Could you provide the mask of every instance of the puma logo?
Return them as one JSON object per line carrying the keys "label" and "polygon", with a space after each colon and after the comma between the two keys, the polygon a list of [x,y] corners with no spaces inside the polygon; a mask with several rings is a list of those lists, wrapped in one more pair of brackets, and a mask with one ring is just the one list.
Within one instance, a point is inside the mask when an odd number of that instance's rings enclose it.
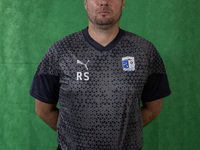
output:
{"label": "puma logo", "polygon": [[88,69],[87,65],[90,61],[89,59],[86,64],[85,64],[79,60],[77,60],[77,64],[84,65],[87,71]]}

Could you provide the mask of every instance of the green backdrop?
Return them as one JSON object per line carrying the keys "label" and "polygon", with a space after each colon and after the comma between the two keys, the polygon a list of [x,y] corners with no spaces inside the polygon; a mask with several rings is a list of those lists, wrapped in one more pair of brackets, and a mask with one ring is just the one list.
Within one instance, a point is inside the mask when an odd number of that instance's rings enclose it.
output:
{"label": "green backdrop", "polygon": [[[56,133],[36,116],[35,112],[34,99],[28,94],[34,74],[38,65],[48,48],[56,41],[71,33],[78,31],[86,27],[88,23],[82,0],[28,0],[0,0],[0,149],[5,150],[54,150],[57,146]],[[200,43],[200,0],[137,0],[126,0],[126,4],[120,24],[121,28],[135,33],[149,40],[155,44],[165,63],[172,92],[171,96],[165,98],[162,111],[159,117],[146,127],[144,129],[144,150],[195,150],[199,149],[200,121],[200,99],[199,101],[200,93],[199,75],[200,71],[200,55],[199,51]]]}

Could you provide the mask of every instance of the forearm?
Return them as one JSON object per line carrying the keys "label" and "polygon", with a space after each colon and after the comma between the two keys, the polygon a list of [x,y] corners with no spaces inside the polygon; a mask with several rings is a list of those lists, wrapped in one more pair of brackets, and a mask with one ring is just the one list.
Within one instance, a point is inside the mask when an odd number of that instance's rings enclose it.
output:
{"label": "forearm", "polygon": [[57,108],[56,108],[50,112],[46,113],[38,114],[39,117],[45,122],[54,130],[56,131],[57,129],[57,122],[59,113],[59,109]]}
{"label": "forearm", "polygon": [[144,127],[153,120],[158,116],[154,115],[154,113],[153,113],[147,109],[143,107],[141,109],[142,115],[143,127]]}
{"label": "forearm", "polygon": [[155,100],[151,102],[143,102],[143,105],[141,109],[143,123],[143,127],[145,126],[153,120],[160,114],[162,106],[163,100],[163,98],[157,100]]}

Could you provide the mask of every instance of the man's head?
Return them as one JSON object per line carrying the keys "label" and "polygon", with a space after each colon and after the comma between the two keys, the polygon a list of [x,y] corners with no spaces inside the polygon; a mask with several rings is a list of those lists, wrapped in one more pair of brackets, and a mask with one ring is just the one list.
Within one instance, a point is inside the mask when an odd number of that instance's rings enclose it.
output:
{"label": "man's head", "polygon": [[120,18],[125,5],[125,0],[84,0],[84,5],[87,12],[88,17],[89,21],[89,25],[93,25],[102,29],[108,29],[119,23]]}

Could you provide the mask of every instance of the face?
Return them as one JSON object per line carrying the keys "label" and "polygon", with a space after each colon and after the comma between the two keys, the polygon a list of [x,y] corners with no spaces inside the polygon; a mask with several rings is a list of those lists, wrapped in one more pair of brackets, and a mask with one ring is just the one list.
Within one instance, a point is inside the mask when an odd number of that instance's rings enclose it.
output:
{"label": "face", "polygon": [[95,26],[99,27],[103,29],[106,29],[111,27],[119,23],[120,18],[125,5],[125,4],[124,0],[85,0],[84,3],[85,9],[86,9],[89,20],[89,25],[91,24]]}

